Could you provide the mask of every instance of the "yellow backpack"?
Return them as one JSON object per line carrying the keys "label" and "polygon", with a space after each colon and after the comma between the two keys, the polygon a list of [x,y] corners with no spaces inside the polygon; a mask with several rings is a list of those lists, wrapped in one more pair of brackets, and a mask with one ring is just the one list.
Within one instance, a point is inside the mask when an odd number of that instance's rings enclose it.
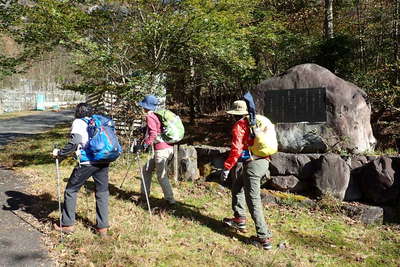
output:
{"label": "yellow backpack", "polygon": [[278,151],[278,143],[276,135],[275,126],[269,119],[262,115],[256,115],[256,124],[253,129],[255,136],[253,145],[249,147],[250,152],[255,155],[261,157],[265,157],[274,154]]}

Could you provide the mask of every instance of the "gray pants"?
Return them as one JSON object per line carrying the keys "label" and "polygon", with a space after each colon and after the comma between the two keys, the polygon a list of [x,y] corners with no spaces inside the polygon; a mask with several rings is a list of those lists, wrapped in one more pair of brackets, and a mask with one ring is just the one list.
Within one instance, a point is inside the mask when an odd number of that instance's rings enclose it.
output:
{"label": "gray pants", "polygon": [[[173,148],[165,148],[167,149],[156,150],[154,155],[143,167],[143,173],[146,186],[147,193],[150,194],[152,173],[155,168],[156,170],[156,174],[164,195],[164,198],[170,203],[175,203],[175,201],[171,185],[169,181],[167,173],[168,165],[171,160],[173,156]],[[144,188],[142,183],[141,186],[141,194],[144,195]]]}
{"label": "gray pants", "polygon": [[257,236],[260,238],[268,238],[272,236],[266,224],[263,212],[263,207],[261,202],[260,189],[260,184],[261,178],[265,175],[269,176],[269,169],[268,171],[269,163],[267,159],[258,159],[243,163],[239,163],[236,167],[236,171],[231,190],[232,194],[232,208],[234,212],[234,216],[244,218],[246,217],[246,203],[256,227]]}
{"label": "gray pants", "polygon": [[77,197],[77,193],[91,175],[93,177],[96,189],[95,195],[96,201],[96,228],[109,228],[108,219],[108,199],[109,195],[108,186],[108,164],[96,165],[83,165],[75,167],[68,181],[66,189],[64,193],[64,203],[62,211],[62,226],[72,226],[75,222],[75,216]]}

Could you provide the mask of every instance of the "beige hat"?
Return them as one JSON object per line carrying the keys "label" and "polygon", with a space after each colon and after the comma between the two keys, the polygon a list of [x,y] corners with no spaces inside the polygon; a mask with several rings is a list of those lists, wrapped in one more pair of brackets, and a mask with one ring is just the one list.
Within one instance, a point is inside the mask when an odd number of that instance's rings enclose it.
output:
{"label": "beige hat", "polygon": [[248,114],[247,106],[245,101],[241,100],[236,100],[238,101],[234,101],[233,106],[231,110],[225,111],[229,114],[238,115],[244,115]]}

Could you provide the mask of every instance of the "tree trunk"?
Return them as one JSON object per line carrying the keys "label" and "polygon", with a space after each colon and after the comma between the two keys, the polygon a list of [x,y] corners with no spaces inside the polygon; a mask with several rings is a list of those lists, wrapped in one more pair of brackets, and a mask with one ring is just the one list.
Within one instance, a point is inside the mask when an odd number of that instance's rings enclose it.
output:
{"label": "tree trunk", "polygon": [[324,26],[325,38],[327,39],[331,39],[334,37],[333,22],[333,0],[325,0],[325,17]]}
{"label": "tree trunk", "polygon": [[190,90],[191,94],[190,99],[190,121],[193,125],[194,122],[196,109],[195,111],[195,88],[195,74],[194,61],[192,57],[190,59],[190,83],[189,81],[190,86]]}
{"label": "tree trunk", "polygon": [[399,14],[399,10],[400,0],[396,0],[394,4],[394,9],[393,30],[394,48],[395,46],[394,53],[395,53],[394,58],[395,62],[395,66],[397,66],[395,76],[395,85],[399,85],[399,65],[398,67],[399,61],[399,56],[400,52],[399,41],[400,41],[399,34],[399,21],[400,17]]}
{"label": "tree trunk", "polygon": [[357,1],[356,5],[357,17],[358,31],[359,51],[359,66],[360,70],[365,71],[366,71],[365,60],[365,51],[363,35],[363,23],[361,17],[361,9],[362,9],[360,1]]}

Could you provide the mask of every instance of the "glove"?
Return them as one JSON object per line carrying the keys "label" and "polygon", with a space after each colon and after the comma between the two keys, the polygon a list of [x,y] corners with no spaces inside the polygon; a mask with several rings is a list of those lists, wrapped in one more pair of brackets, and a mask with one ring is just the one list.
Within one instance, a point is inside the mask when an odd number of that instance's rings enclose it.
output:
{"label": "glove", "polygon": [[141,144],[133,146],[132,151],[132,153],[137,153],[141,152],[146,151],[146,150],[148,147],[148,145],[146,144]]}
{"label": "glove", "polygon": [[54,150],[53,148],[52,155],[54,158],[58,157],[58,152],[59,154],[60,149],[55,148]]}
{"label": "glove", "polygon": [[225,170],[225,169],[221,171],[220,178],[221,182],[225,182],[227,180],[230,170]]}

